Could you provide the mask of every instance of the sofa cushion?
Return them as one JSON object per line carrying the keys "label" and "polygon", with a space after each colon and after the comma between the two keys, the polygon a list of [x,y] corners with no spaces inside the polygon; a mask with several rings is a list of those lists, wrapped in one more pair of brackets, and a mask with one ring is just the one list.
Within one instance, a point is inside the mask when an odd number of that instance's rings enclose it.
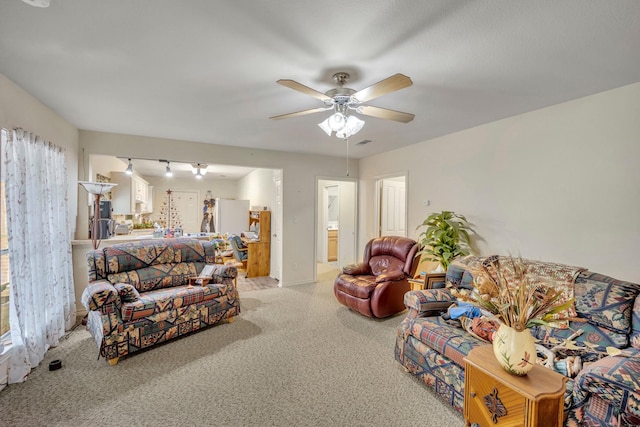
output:
{"label": "sofa cushion", "polygon": [[107,279],[113,284],[120,283],[128,283],[134,286],[140,292],[147,292],[152,290],[177,286],[185,285],[189,283],[189,278],[197,276],[199,271],[202,271],[205,264],[201,262],[197,263],[181,263],[157,264],[135,270],[125,271],[119,273],[107,275]]}
{"label": "sofa cushion", "polygon": [[414,319],[409,326],[408,333],[427,346],[455,362],[458,366],[463,367],[464,363],[463,359],[467,356],[470,350],[479,345],[487,345],[487,343],[475,338],[469,334],[457,324],[448,322],[438,316],[422,317]]}
{"label": "sofa cushion", "polygon": [[180,286],[152,291],[141,294],[139,300],[122,304],[121,312],[121,316],[124,322],[128,322],[145,318],[159,313],[173,310],[182,307],[218,298],[225,295],[227,291],[227,286],[218,284],[210,284],[203,286]]}
{"label": "sofa cushion", "polygon": [[576,310],[580,316],[588,319],[590,323],[606,328],[614,332],[628,334],[631,330],[633,304],[640,291],[640,285],[615,279],[594,272],[582,272],[575,281],[575,304]]}
{"label": "sofa cushion", "polygon": [[194,239],[158,239],[156,240],[145,240],[114,245],[104,248],[106,274],[115,274],[128,271],[141,269],[161,264],[173,264],[193,262],[215,263],[215,249],[211,242],[204,242]]}
{"label": "sofa cushion", "polygon": [[469,289],[473,289],[473,276],[471,272],[471,269],[477,266],[482,260],[482,258],[474,256],[465,256],[467,257],[457,258],[451,262],[446,272],[445,283],[449,287]]}
{"label": "sofa cushion", "polygon": [[588,343],[593,346],[594,350],[601,352],[606,352],[606,347],[624,348],[628,346],[628,335],[624,333],[617,333],[603,327],[589,323],[569,322],[569,329],[551,328],[547,329],[539,327],[535,327],[531,328],[533,336],[545,342],[550,338],[562,340],[566,339],[576,331],[583,330],[583,333],[575,339],[576,343]]}

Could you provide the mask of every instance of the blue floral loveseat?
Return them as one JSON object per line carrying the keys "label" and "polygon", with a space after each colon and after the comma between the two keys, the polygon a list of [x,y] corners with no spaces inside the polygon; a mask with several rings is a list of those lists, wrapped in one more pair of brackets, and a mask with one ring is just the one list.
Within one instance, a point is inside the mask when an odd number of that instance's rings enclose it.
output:
{"label": "blue floral loveseat", "polygon": [[[568,355],[580,354],[583,366],[574,378],[569,378],[566,385],[564,422],[568,426],[640,426],[640,296],[640,285],[615,279],[583,269],[575,268],[572,283],[575,299],[575,312],[587,322],[569,322],[569,329],[550,329],[534,328],[531,333],[548,348],[581,330],[582,334],[573,340],[581,350]],[[488,344],[468,333],[459,321],[445,320],[440,314],[457,301],[450,291],[451,287],[461,288],[473,286],[473,278],[469,267],[487,258],[467,257],[451,264],[446,274],[446,288],[407,292],[404,296],[408,314],[397,330],[395,357],[408,372],[416,376],[461,413],[464,407],[464,358],[474,347]],[[569,267],[558,264],[530,261],[542,269],[552,271]],[[619,354],[613,356],[607,355],[607,348],[620,349]]]}
{"label": "blue floral loveseat", "polygon": [[156,239],[113,245],[87,253],[89,283],[82,296],[82,302],[88,312],[87,327],[97,343],[100,353],[111,365],[115,365],[119,358],[138,351],[224,321],[231,322],[240,312],[240,302],[235,283],[237,271],[234,266],[216,265],[211,280],[202,286],[190,284],[190,279],[198,276],[206,264],[213,264],[215,260],[215,247],[211,242],[192,239]]}

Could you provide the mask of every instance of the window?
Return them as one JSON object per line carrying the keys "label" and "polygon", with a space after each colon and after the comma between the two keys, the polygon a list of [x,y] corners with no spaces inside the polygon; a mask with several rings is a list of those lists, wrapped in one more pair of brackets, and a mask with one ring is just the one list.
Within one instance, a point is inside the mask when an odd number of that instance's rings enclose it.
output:
{"label": "window", "polygon": [[9,332],[9,287],[10,283],[9,274],[9,259],[8,242],[6,222],[6,210],[5,199],[4,182],[0,182],[0,337]]}

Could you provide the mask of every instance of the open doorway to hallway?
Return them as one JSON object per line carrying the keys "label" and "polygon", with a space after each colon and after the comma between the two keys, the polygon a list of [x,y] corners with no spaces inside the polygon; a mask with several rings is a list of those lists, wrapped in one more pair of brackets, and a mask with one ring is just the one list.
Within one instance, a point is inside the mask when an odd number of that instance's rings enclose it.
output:
{"label": "open doorway to hallway", "polygon": [[317,280],[326,280],[326,277],[337,274],[337,271],[345,265],[356,262],[356,255],[357,190],[357,184],[355,180],[345,179],[329,179],[317,178],[316,215],[316,266],[313,277]]}

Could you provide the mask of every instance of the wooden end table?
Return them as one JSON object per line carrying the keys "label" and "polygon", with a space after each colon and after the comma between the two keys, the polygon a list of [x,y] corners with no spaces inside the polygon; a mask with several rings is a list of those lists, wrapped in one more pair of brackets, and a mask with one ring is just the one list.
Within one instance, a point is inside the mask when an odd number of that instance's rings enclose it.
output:
{"label": "wooden end table", "polygon": [[465,359],[465,387],[464,414],[466,426],[499,427],[519,426],[534,427],[562,426],[565,385],[567,378],[550,369],[537,365],[525,376],[516,376],[509,373],[502,368],[496,359],[491,345],[475,347]]}
{"label": "wooden end table", "polygon": [[408,279],[412,291],[417,290],[432,289],[435,283],[441,283],[445,281],[446,275],[445,273],[427,273],[424,277],[412,279]]}

